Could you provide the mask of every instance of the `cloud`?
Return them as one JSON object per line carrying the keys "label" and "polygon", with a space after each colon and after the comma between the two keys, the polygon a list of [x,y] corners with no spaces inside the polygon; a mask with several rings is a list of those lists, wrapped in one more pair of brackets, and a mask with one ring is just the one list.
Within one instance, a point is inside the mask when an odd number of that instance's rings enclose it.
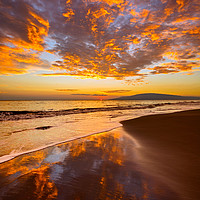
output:
{"label": "cloud", "polygon": [[[41,52],[47,52],[59,57],[60,59],[52,63],[50,72],[40,74],[44,76],[71,76],[89,78],[105,78],[110,77],[120,80],[125,79],[127,83],[135,77],[139,77],[137,80],[141,81],[145,77],[153,74],[172,73],[180,72],[190,68],[191,70],[195,67],[191,63],[199,59],[200,29],[199,2],[196,0],[154,0],[156,1],[136,0],[131,1],[117,0],[113,1],[107,0],[79,0],[75,1],[69,0],[37,0],[33,1],[29,0],[20,0],[16,1],[6,0],[0,0],[0,5],[1,9],[0,14],[1,23],[0,32],[0,48],[2,55],[0,61],[0,74],[16,74],[27,73],[30,68],[34,65],[42,68],[44,61],[40,57]],[[148,68],[153,65],[155,67],[151,73],[146,74],[142,74],[141,70]],[[45,38],[52,40],[54,45],[50,44]],[[188,61],[184,65],[182,61]],[[177,67],[179,65],[185,67]]]}
{"label": "cloud", "polygon": [[132,91],[133,90],[106,90],[108,91],[104,91],[102,92],[109,93],[124,93]]}
{"label": "cloud", "polygon": [[17,1],[9,1],[0,0],[0,25],[1,23],[0,32],[0,50],[1,54],[0,61],[0,74],[19,74],[26,73],[28,66],[37,65],[41,65],[42,61],[39,57],[39,52],[44,51],[44,38],[48,33],[49,25],[48,20],[43,19],[34,9],[31,5],[26,2],[21,0]]}
{"label": "cloud", "polygon": [[78,91],[78,89],[55,89],[56,91],[63,92],[69,92]]}
{"label": "cloud", "polygon": [[72,94],[70,95],[83,96],[95,96],[93,97],[98,96],[108,96],[104,94]]}
{"label": "cloud", "polygon": [[101,94],[93,94],[90,96],[107,96],[109,95]]}
{"label": "cloud", "polygon": [[152,74],[167,74],[183,72],[189,72],[194,70],[194,68],[198,68],[200,66],[200,62],[194,62],[180,61],[182,62],[165,63],[164,63],[159,66],[154,66],[156,67],[149,69],[153,71],[149,72]]}

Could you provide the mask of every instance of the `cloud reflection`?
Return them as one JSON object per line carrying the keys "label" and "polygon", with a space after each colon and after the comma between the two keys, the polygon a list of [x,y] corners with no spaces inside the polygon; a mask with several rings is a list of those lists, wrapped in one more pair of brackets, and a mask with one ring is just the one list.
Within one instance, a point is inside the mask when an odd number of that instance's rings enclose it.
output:
{"label": "cloud reflection", "polygon": [[50,147],[30,154],[26,154],[4,163],[0,167],[1,186],[0,195],[4,199],[52,199],[138,199],[168,199],[170,190],[165,186],[165,187],[158,181],[150,180],[145,173],[145,177],[141,172],[137,170],[137,154],[136,150],[137,146],[130,136],[122,134],[122,132],[116,130],[109,133],[102,133],[97,135],[93,135],[80,139]]}

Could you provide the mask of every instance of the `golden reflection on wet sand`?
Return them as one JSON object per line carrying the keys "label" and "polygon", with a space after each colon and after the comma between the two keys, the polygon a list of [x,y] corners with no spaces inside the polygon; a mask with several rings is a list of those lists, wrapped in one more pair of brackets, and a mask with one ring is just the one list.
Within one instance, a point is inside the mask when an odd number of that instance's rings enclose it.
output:
{"label": "golden reflection on wet sand", "polygon": [[158,181],[139,172],[139,167],[137,163],[137,145],[131,137],[122,131],[122,127],[110,132],[90,136],[44,149],[39,151],[24,155],[4,163],[0,164],[0,197],[3,199],[60,199],[85,199],[90,200],[98,199],[102,200],[117,199],[131,199],[135,200],[152,199],[170,199],[177,199],[175,194],[164,185]]}

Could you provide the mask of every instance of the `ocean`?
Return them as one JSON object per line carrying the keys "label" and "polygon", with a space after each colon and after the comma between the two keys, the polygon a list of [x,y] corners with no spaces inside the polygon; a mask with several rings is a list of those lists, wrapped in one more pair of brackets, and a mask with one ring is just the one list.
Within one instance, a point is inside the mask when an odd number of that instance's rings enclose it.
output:
{"label": "ocean", "polygon": [[152,114],[165,113],[171,113],[173,112],[200,108],[200,100],[195,101],[177,100],[179,101],[171,100],[164,100],[147,101],[139,100],[135,101],[129,100],[119,100],[121,101],[113,100],[98,101],[90,100],[63,100],[61,101],[0,101],[0,151],[0,163],[7,161],[17,156],[68,141],[74,140],[80,138],[90,135],[112,130],[118,127],[122,126],[120,121],[139,117]]}

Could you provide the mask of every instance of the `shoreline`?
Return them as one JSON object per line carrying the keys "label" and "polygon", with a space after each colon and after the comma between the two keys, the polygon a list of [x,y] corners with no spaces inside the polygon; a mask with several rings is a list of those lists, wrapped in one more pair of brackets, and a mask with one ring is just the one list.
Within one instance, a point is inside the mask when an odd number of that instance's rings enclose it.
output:
{"label": "shoreline", "polygon": [[181,102],[176,102],[174,103],[170,102],[162,103],[158,103],[150,104],[142,106],[134,105],[136,106],[119,106],[109,107],[89,108],[78,108],[65,110],[53,111],[0,111],[0,122],[9,121],[14,121],[31,119],[42,118],[59,116],[75,114],[79,114],[95,112],[109,111],[126,110],[145,109],[154,108],[169,105],[184,105],[191,104],[191,103],[195,105],[195,104],[199,104],[199,101],[185,101],[187,102],[179,101]]}
{"label": "shoreline", "polygon": [[13,159],[0,165],[0,197],[5,200],[16,199],[14,200],[29,199],[59,199],[57,200],[70,199],[74,200],[76,199],[86,200],[100,199],[98,200],[111,199],[116,200],[120,199],[139,200],[147,199],[164,200],[179,200],[178,195],[163,182],[140,171],[140,167],[137,161],[138,157],[137,149],[140,148],[132,137],[123,131],[122,127],[112,131],[90,136],[77,140],[54,146]]}
{"label": "shoreline", "polygon": [[60,142],[50,144],[39,148],[27,151],[20,153],[5,155],[0,157],[0,164],[1,164],[16,158],[17,157],[21,156],[38,151],[54,146],[62,144],[67,142],[71,142],[76,140],[83,139],[89,136],[96,135],[107,132],[111,131],[118,128],[122,126],[123,125],[119,125],[119,126],[105,130],[93,133],[89,133],[89,134],[74,138],[65,140]]}
{"label": "shoreline", "polygon": [[[10,160],[0,164],[0,197],[6,200],[14,198],[17,200],[22,198],[27,199],[33,198],[52,199],[104,199],[108,198],[115,199],[135,199],[142,200],[146,198],[158,200],[198,200],[199,195],[198,188],[199,183],[198,179],[199,175],[199,141],[195,137],[195,143],[191,146],[187,145],[188,141],[186,125],[190,131],[197,129],[195,133],[199,131],[199,125],[200,109],[190,110],[177,112],[166,114],[157,114],[144,116],[120,122],[124,125],[107,132],[94,133],[71,141],[64,142],[18,156]],[[182,140],[169,130],[182,133],[187,135]],[[166,130],[165,135],[156,129],[162,130]],[[177,121],[180,125],[176,129]],[[164,127],[162,123],[167,123]],[[175,139],[176,146],[173,145]],[[182,123],[184,120],[188,123]],[[198,144],[197,148],[194,144]],[[193,124],[188,122],[193,121]]]}
{"label": "shoreline", "polygon": [[0,164],[1,164],[16,158],[16,157],[23,156],[23,155],[38,151],[54,146],[64,143],[69,142],[76,140],[77,140],[90,136],[106,132],[109,132],[120,127],[121,127],[125,126],[123,124],[130,121],[138,119],[145,117],[161,115],[173,114],[175,113],[186,112],[196,110],[200,110],[198,109],[191,109],[193,110],[178,111],[167,113],[162,113],[156,114],[158,113],[151,115],[153,114],[149,114],[144,116],[140,116],[132,119],[125,120],[118,122],[120,123],[119,126],[117,126],[113,128],[108,129],[97,132],[91,133],[78,137],[69,139],[55,143],[50,144],[45,146],[40,147],[36,149],[30,150],[24,152],[12,154],[4,155],[0,157]]}
{"label": "shoreline", "polygon": [[186,112],[194,110],[199,110],[197,109],[191,109],[193,110],[177,111],[168,113],[154,114],[149,114],[144,116],[140,116],[132,119],[125,120],[118,122],[120,123],[119,126],[117,126],[113,128],[108,129],[97,132],[91,133],[78,137],[69,139],[55,143],[52,143],[48,145],[40,147],[36,149],[28,150],[24,152],[17,153],[4,155],[0,157],[0,164],[1,164],[16,158],[16,157],[23,156],[23,155],[38,151],[54,146],[64,143],[69,142],[76,140],[78,140],[82,138],[88,137],[89,136],[98,134],[111,131],[120,127],[123,126],[123,123],[126,122],[144,117],[152,116],[157,115],[161,115],[177,113],[182,112]]}

